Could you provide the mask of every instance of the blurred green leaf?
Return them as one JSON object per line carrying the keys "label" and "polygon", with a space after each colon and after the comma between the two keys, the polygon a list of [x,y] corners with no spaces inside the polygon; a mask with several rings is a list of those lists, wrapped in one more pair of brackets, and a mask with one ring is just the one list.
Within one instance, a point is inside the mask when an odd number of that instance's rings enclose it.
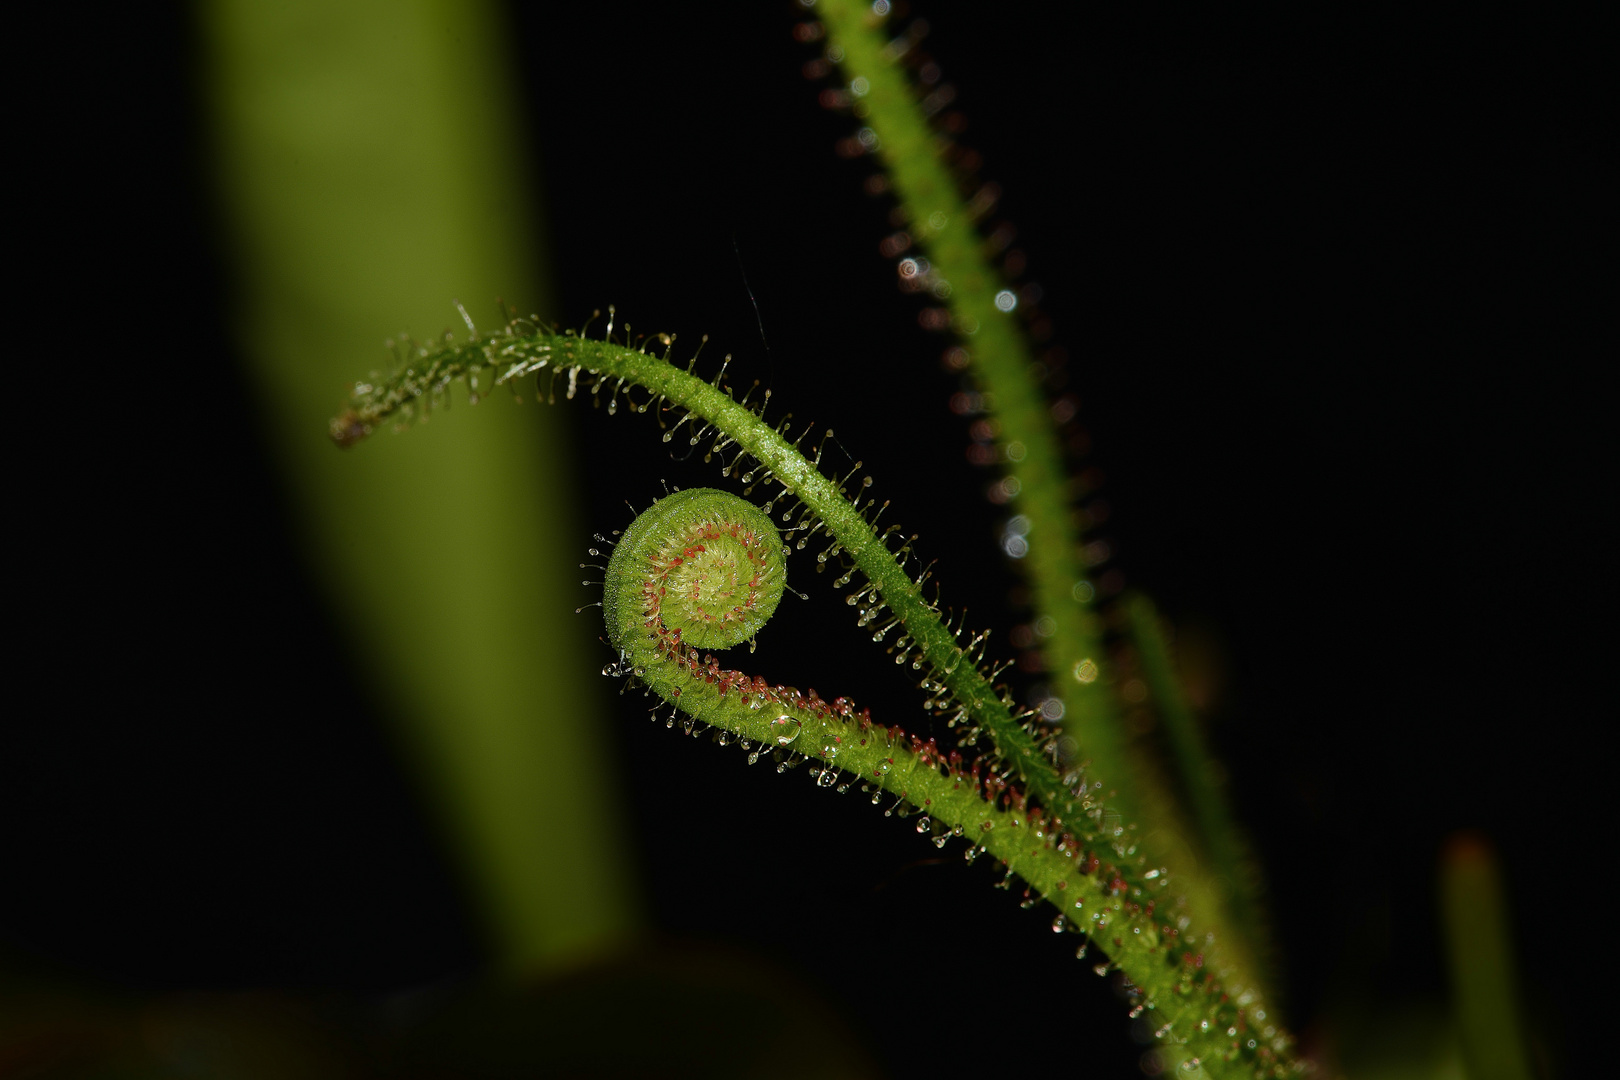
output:
{"label": "blurred green leaf", "polygon": [[1495,850],[1483,836],[1467,831],[1453,836],[1442,855],[1440,865],[1440,907],[1449,963],[1456,1021],[1470,1080],[1530,1080],[1532,1075],[1526,1035],[1517,1002],[1517,984],[1505,894]]}
{"label": "blurred green leaf", "polygon": [[382,699],[403,725],[486,914],[498,951],[510,966],[531,966],[594,950],[623,936],[635,923],[612,791],[595,727],[601,720],[594,690],[600,661],[582,621],[576,570],[587,537],[573,513],[577,468],[549,410],[496,399],[474,418],[464,400],[412,436],[342,453],[326,439],[326,414],[345,394],[358,356],[393,363],[379,346],[389,329],[429,336],[458,321],[452,299],[496,324],[501,294],[526,312],[544,308],[546,290],[527,247],[537,192],[524,181],[505,51],[492,6],[432,0],[330,4],[301,0],[269,5],[233,0],[200,7],[223,201],[240,270],[239,335],[265,403],[263,421],[299,504],[312,556]]}

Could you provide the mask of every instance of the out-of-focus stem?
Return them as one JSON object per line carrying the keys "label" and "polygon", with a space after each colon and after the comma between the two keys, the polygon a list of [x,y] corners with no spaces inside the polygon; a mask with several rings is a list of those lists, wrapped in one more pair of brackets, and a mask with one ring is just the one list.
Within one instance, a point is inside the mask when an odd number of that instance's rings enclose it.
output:
{"label": "out-of-focus stem", "polygon": [[1449,841],[1441,856],[1439,898],[1450,972],[1454,1009],[1471,1080],[1532,1080],[1526,1033],[1517,1004],[1517,982],[1508,914],[1500,867],[1492,846],[1482,835],[1473,832],[1457,834]]}
{"label": "out-of-focus stem", "polygon": [[1228,925],[1241,934],[1248,955],[1257,958],[1262,955],[1261,913],[1253,889],[1253,873],[1245,857],[1244,846],[1219,785],[1217,769],[1184,692],[1154,604],[1143,594],[1131,595],[1125,605],[1131,637],[1154,708],[1168,744],[1176,780],[1192,818],[1207,863],[1205,877],[1215,885],[1228,912]]}
{"label": "out-of-focus stem", "polygon": [[570,513],[575,475],[554,414],[534,409],[442,411],[418,438],[386,441],[364,457],[340,454],[325,437],[327,404],[352,379],[357,356],[388,367],[382,334],[408,326],[431,333],[459,320],[449,301],[463,297],[475,315],[500,324],[496,296],[535,306],[543,291],[525,244],[531,187],[519,169],[505,57],[493,4],[444,0],[285,0],[272,4],[224,0],[198,6],[223,204],[239,264],[239,335],[263,402],[262,423],[286,473],[311,556],[380,701],[399,725],[484,917],[494,951],[509,967],[530,969],[613,944],[634,925],[634,907],[601,746],[593,638],[576,617],[578,556],[587,535]]}

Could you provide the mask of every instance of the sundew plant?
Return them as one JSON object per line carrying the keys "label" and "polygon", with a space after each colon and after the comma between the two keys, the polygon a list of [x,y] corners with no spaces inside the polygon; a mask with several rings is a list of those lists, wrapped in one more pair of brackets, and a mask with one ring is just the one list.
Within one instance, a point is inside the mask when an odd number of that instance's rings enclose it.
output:
{"label": "sundew plant", "polygon": [[[1143,596],[1123,598],[1104,568],[1109,549],[1086,529],[1089,488],[1063,437],[1075,418],[1074,398],[1061,396],[1062,355],[1042,346],[1053,330],[996,208],[999,193],[953,139],[953,90],[923,46],[928,25],[879,6],[817,0],[792,31],[809,48],[805,74],[826,80],[820,102],[851,121],[839,154],[878,162],[864,186],[893,200],[895,229],[880,241],[904,291],[923,297],[920,324],[950,337],[945,364],[966,374],[954,411],[974,419],[978,462],[998,470],[989,495],[1007,511],[1002,548],[1023,573],[1031,615],[1028,665],[1050,676],[1036,698],[1022,701],[1007,677],[1015,659],[950,601],[948,576],[903,525],[905,490],[888,491],[832,430],[801,418],[759,378],[740,384],[723,358],[667,332],[637,332],[611,307],[578,328],[559,329],[523,312],[482,328],[463,307],[463,332],[428,341],[398,338],[394,366],[360,380],[329,433],[342,448],[428,418],[456,401],[579,401],[645,428],[644,436],[712,465],[716,487],[666,491],[624,527],[599,531],[582,567],[599,570],[611,675],[645,696],[665,727],[708,738],[780,773],[803,771],[817,786],[867,799],[886,816],[906,817],[936,849],[1002,866],[1000,886],[1045,909],[1053,932],[1097,977],[1118,971],[1130,1018],[1145,1018],[1153,1040],[1143,1066],[1184,1075],[1284,1077],[1305,1069],[1268,995],[1260,959],[1266,948],[1252,877],[1184,699],[1153,605]],[[916,681],[914,716],[878,716],[855,700],[766,678],[724,652],[786,630],[765,625],[793,587],[837,591],[857,632]],[[1168,734],[1169,762],[1149,765],[1126,744],[1120,663],[1140,669]],[[1206,860],[1203,876],[1173,863],[1191,847]]]}
{"label": "sundew plant", "polygon": [[[952,578],[969,570],[940,564],[926,535],[908,529],[906,473],[937,450],[912,445],[913,459],[887,465],[865,446],[882,440],[804,415],[775,376],[770,337],[783,338],[748,285],[748,254],[734,236],[739,284],[758,320],[756,339],[710,342],[700,328],[649,326],[608,302],[573,326],[505,305],[494,321],[458,304],[459,328],[436,338],[394,337],[391,365],[361,377],[328,431],[336,444],[364,456],[366,440],[428,421],[445,409],[574,404],[614,417],[617,443],[645,442],[646,468],[605,467],[587,472],[593,488],[622,484],[634,517],[599,524],[579,552],[603,625],[579,634],[605,643],[601,670],[623,694],[641,696],[659,727],[712,742],[746,763],[872,806],[873,828],[899,817],[940,856],[997,868],[993,884],[1037,910],[1080,976],[1111,978],[1145,1046],[1140,1065],[1150,1074],[1285,1077],[1310,1071],[1276,1004],[1277,974],[1256,868],[1231,814],[1154,602],[1126,587],[1101,524],[1108,516],[1072,389],[1073,369],[1088,363],[1082,336],[1061,348],[1062,303],[1045,301],[978,153],[965,142],[957,91],[928,50],[928,23],[890,6],[816,0],[791,25],[820,104],[845,128],[833,149],[850,162],[848,183],[888,208],[888,227],[871,237],[904,295],[892,316],[938,335],[942,369],[958,381],[947,408],[969,430],[971,460],[985,479],[928,508],[931,519],[968,532],[992,506],[997,528],[986,553],[1015,573],[1020,622],[1004,641],[953,598]],[[796,603],[842,606],[853,632],[836,641],[819,629],[790,652],[872,649],[915,687],[910,709],[875,708],[835,684],[812,689],[777,653],[767,674],[748,662],[761,640],[795,636]],[[905,380],[887,372],[847,391],[886,398],[893,409],[941,408],[895,390]],[[618,147],[595,169],[657,168],[657,147]],[[709,470],[701,485],[653,483],[667,463]],[[1162,737],[1132,738],[1144,712]],[[667,248],[640,257],[680,260]],[[1074,159],[1051,147],[1056,168]]]}
{"label": "sundew plant", "polygon": [[214,0],[172,9],[28,10],[19,174],[37,190],[13,203],[25,362],[74,377],[18,382],[13,584],[19,680],[44,706],[9,715],[1,754],[0,1061],[26,1075],[914,1077],[1040,1075],[1513,1079],[1581,1074],[1574,1053],[1602,1054],[1605,884],[1612,553],[1608,395],[1612,209],[1606,54],[1586,9],[977,5],[947,0],[561,5],[499,0]]}

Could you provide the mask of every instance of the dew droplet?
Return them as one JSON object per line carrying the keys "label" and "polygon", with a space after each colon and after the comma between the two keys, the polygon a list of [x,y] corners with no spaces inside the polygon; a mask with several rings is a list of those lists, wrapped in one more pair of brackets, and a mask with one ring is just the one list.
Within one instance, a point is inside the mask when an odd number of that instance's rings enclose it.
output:
{"label": "dew droplet", "polygon": [[931,826],[931,820],[926,814],[916,823],[916,830],[919,834],[928,832]]}
{"label": "dew droplet", "polygon": [[1082,960],[1086,957],[1088,950],[1088,943],[1083,942],[1082,944],[1078,946],[1075,955],[1077,960]]}
{"label": "dew droplet", "polygon": [[802,724],[797,718],[786,714],[782,714],[772,721],[772,727],[777,743],[784,746],[793,742],[799,735],[802,729]]}
{"label": "dew droplet", "polygon": [[1100,977],[1107,975],[1109,965],[1106,963],[1099,963],[1092,968],[1093,972]]}
{"label": "dew droplet", "polygon": [[1060,913],[1052,920],[1051,929],[1053,933],[1062,933],[1066,928],[1066,921],[1065,916]]}

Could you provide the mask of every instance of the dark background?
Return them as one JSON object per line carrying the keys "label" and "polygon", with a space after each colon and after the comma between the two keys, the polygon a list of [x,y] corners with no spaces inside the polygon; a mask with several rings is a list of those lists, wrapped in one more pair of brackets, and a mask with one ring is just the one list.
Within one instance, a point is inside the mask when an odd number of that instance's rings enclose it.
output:
{"label": "dark background", "polygon": [[[1580,1053],[1568,1003],[1591,955],[1571,946],[1609,899],[1590,868],[1611,846],[1597,747],[1605,654],[1611,478],[1598,476],[1611,325],[1612,175],[1599,150],[1599,35],[1570,13],[1218,12],[1155,3],[1119,15],[927,3],[928,49],[959,92],[963,143],[982,152],[1068,360],[1120,570],[1221,665],[1209,722],[1239,815],[1267,869],[1291,1022],[1316,1041],[1358,1001],[1441,1000],[1445,986],[1432,908],[1435,855],[1452,830],[1480,828],[1500,846],[1518,926],[1525,998],[1552,1061]],[[8,208],[11,261],[22,282],[12,358],[13,705],[0,752],[0,946],[12,964],[138,992],[269,986],[383,996],[476,975],[484,960],[470,908],[291,538],[288,495],[261,446],[227,321],[233,277],[209,185],[191,26],[170,12],[145,10],[35,28],[36,75],[17,110],[14,170],[31,192]],[[968,423],[945,406],[958,384],[878,249],[892,204],[862,191],[873,164],[833,153],[854,121],[820,110],[788,4],[588,9],[514,5],[510,27],[542,178],[560,320],[575,325],[611,301],[634,326],[736,354],[732,383],[764,379],[795,416],[832,426],[937,568],[947,598],[1004,639],[1021,614],[994,538],[1003,512],[974,495],[996,477],[967,463]],[[1007,1012],[1056,1032],[1053,1061],[1134,1062],[1122,1007],[1013,899],[868,807],[647,723],[634,695],[614,723],[651,924],[668,936],[743,946],[821,992],[893,1072],[1001,1061],[974,1033]],[[717,467],[670,461],[650,419],[571,409],[596,529],[617,528],[669,483],[718,485]],[[804,616],[829,645],[764,639],[754,667],[775,679],[856,697],[888,721],[914,725],[915,689],[849,633],[846,607],[812,586]],[[742,853],[706,848],[700,823],[724,816],[753,838]]]}

